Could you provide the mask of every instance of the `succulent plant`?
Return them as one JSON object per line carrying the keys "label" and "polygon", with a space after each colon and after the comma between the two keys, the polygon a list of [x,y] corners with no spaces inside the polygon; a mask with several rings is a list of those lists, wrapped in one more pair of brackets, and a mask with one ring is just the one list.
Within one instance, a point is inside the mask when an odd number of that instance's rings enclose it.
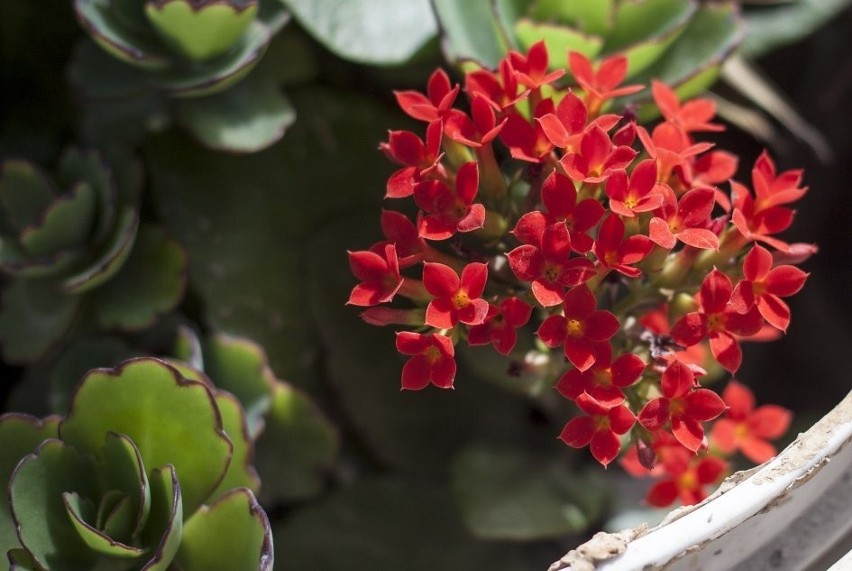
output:
{"label": "succulent plant", "polygon": [[[0,298],[0,343],[7,358],[16,361],[32,361],[47,352],[87,310],[101,326],[136,329],[149,325],[158,314],[173,307],[183,294],[183,253],[155,227],[139,225],[138,201],[141,179],[138,165],[129,158],[116,155],[112,162],[117,168],[111,169],[98,153],[72,150],[62,156],[53,179],[31,163],[10,159],[0,165],[0,272],[11,276]],[[122,305],[131,299],[135,299],[136,305]]]}
{"label": "succulent plant", "polygon": [[16,569],[113,569],[272,569],[273,553],[268,519],[249,488],[233,485],[233,473],[250,473],[246,458],[237,459],[236,450],[245,446],[246,422],[242,408],[233,396],[206,383],[185,378],[177,369],[155,358],[129,359],[113,370],[97,369],[89,372],[77,387],[68,416],[42,419],[16,414],[0,415],[0,479],[7,483],[4,501],[0,502],[0,551]]}

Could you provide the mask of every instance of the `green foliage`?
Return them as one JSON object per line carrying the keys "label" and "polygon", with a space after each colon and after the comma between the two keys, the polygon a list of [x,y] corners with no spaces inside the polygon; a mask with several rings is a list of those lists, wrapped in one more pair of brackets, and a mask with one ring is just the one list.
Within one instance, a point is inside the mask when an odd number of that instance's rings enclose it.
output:
{"label": "green foliage", "polygon": [[[210,569],[210,561],[228,561],[233,569],[271,569],[272,551],[269,522],[249,489],[239,487],[217,492],[236,456],[235,442],[239,441],[230,416],[243,417],[238,403],[223,412],[216,389],[202,382],[188,379],[161,360],[144,358],[126,361],[113,370],[99,369],[88,373],[73,396],[70,412],[58,422],[16,415],[0,415],[0,475],[8,484],[6,501],[0,503],[0,551],[19,550],[14,557],[38,569],[167,569],[173,561],[184,569]],[[198,548],[203,545],[216,546],[207,554]]]}

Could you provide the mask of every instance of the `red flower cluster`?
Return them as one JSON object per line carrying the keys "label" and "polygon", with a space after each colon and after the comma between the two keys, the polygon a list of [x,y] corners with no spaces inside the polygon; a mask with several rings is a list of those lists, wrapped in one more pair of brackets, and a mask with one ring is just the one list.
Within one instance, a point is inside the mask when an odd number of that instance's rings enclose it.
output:
{"label": "red flower cluster", "polygon": [[[705,485],[716,481],[727,468],[723,457],[740,450],[753,461],[763,461],[775,451],[766,441],[782,435],[790,416],[777,407],[755,409],[743,386],[732,382],[722,397],[700,384],[722,369],[735,374],[742,361],[741,340],[766,337],[765,330],[786,331],[791,315],[783,299],[801,290],[808,275],[788,262],[801,262],[817,250],[812,244],[787,244],[776,235],[791,226],[794,211],[788,206],[805,194],[800,171],[778,172],[768,153],[761,154],[752,171],[751,188],[733,181],[739,158],[696,138],[696,133],[720,131],[711,100],[680,101],[673,89],[654,81],[649,95],[663,119],[651,128],[636,124],[634,114],[609,112],[645,86],[621,85],[628,71],[624,56],[606,58],[596,67],[580,53],[567,53],[568,70],[553,65],[542,41],[523,54],[511,52],[494,71],[482,69],[466,73],[462,87],[440,69],[430,77],[426,92],[397,91],[396,100],[407,115],[425,123],[424,138],[411,131],[392,131],[380,148],[400,168],[388,179],[386,199],[412,200],[418,211],[414,220],[395,210],[383,211],[380,224],[386,239],[364,251],[350,252],[350,266],[358,280],[348,303],[368,307],[361,316],[371,324],[407,326],[397,337],[397,350],[407,358],[402,375],[403,389],[453,388],[457,345],[488,345],[519,363],[549,359],[553,366],[535,370],[563,369],[554,387],[582,413],[566,423],[559,437],[572,448],[589,446],[593,456],[606,467],[630,442],[634,464],[664,472],[648,499],[653,505],[700,500]],[[537,335],[537,348],[526,354],[513,354],[521,330]],[[708,433],[703,424],[721,418]]]}

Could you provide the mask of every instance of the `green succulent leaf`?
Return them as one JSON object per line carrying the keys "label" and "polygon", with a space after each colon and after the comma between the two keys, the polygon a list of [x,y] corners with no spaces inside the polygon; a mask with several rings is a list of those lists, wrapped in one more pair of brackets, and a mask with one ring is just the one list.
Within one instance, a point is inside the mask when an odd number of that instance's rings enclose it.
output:
{"label": "green succulent leaf", "polygon": [[105,328],[118,328],[128,330],[136,330],[151,326],[160,316],[172,310],[182,299],[186,283],[186,255],[177,243],[170,239],[160,227],[144,226],[140,230],[132,251],[118,274],[94,293],[94,310],[101,325]]}
{"label": "green succulent leaf", "polygon": [[21,244],[26,253],[35,257],[49,256],[57,253],[64,249],[83,249],[85,240],[92,234],[94,220],[97,212],[95,190],[84,180],[73,186],[69,193],[58,197],[47,209],[42,220],[38,223],[23,230],[20,238]]}
{"label": "green succulent leaf", "polygon": [[56,198],[56,193],[51,182],[44,173],[31,164],[23,161],[7,160],[0,167],[0,206],[2,206],[3,222],[12,226],[5,231],[15,230],[20,231],[37,224],[42,217],[44,212]]}
{"label": "green succulent leaf", "polygon": [[85,497],[96,497],[98,492],[96,479],[92,477],[96,472],[93,459],[61,441],[51,439],[43,442],[35,452],[25,457],[18,465],[10,479],[9,489],[12,511],[22,545],[32,554],[34,560],[43,568],[54,570],[76,570],[88,568],[96,558],[69,519],[62,493],[74,491]]}
{"label": "green succulent leaf", "polygon": [[225,91],[204,97],[184,99],[177,102],[176,117],[180,124],[203,144],[211,149],[244,153],[252,153],[266,148],[280,139],[296,119],[295,111],[278,84],[256,73],[252,73],[244,80]]}
{"label": "green succulent leaf", "polygon": [[250,340],[221,333],[216,333],[204,344],[203,355],[203,368],[214,381],[217,387],[235,395],[242,403],[252,440],[263,430],[264,418],[272,403],[275,392],[276,379],[262,346]]}
{"label": "green succulent leaf", "polygon": [[550,68],[564,68],[565,63],[563,54],[567,54],[568,50],[582,53],[591,59],[599,54],[603,46],[603,38],[591,35],[556,24],[542,23],[524,18],[517,21],[514,28],[514,32],[522,49],[527,50],[538,41],[543,40],[548,48],[548,52],[551,56]]}
{"label": "green succulent leaf", "polygon": [[127,435],[136,445],[150,478],[152,469],[169,464],[174,465],[181,478],[181,490],[185,512],[191,513],[201,505],[217,487],[229,466],[233,446],[223,430],[221,417],[212,394],[203,383],[185,380],[175,369],[159,360],[147,357],[125,362],[114,370],[94,370],[84,378],[75,396],[70,412],[59,427],[63,440],[86,452],[99,456],[105,434],[112,432]]}
{"label": "green succulent leaf", "polygon": [[214,501],[235,488],[242,487],[250,489],[254,492],[258,491],[261,481],[253,465],[254,455],[254,446],[248,431],[244,412],[239,400],[233,395],[224,391],[216,391],[216,402],[222,417],[223,427],[233,444],[233,454],[226,473],[215,492],[211,496],[209,501]]}
{"label": "green succulent leaf", "polygon": [[137,558],[144,553],[145,549],[124,544],[111,538],[88,522],[84,513],[87,508],[84,501],[78,493],[65,492],[60,495],[68,515],[68,519],[87,546],[93,553],[115,558],[128,559]]}
{"label": "green succulent leaf", "polygon": [[23,549],[14,549],[7,552],[7,558],[9,565],[9,571],[42,571],[30,553]]}
{"label": "green succulent leaf", "polygon": [[570,470],[566,465],[552,458],[559,456],[537,454],[511,449],[498,450],[471,447],[460,453],[452,467],[453,488],[466,525],[475,535],[484,539],[501,539],[524,541],[563,537],[569,534],[586,530],[603,512],[606,495],[599,484]]}
{"label": "green succulent leaf", "polygon": [[431,483],[384,478],[363,480],[328,496],[323,502],[315,503],[296,513],[277,529],[274,538],[277,553],[283,554],[280,563],[280,571],[302,571],[306,569],[321,569],[325,571],[345,571],[353,569],[376,571],[423,571],[471,569],[501,571],[524,571],[547,568],[549,562],[559,557],[559,553],[538,552],[538,562],[523,553],[523,547],[512,544],[479,541],[470,536],[459,519],[457,509],[449,492]]}
{"label": "green succulent leaf", "polygon": [[115,515],[122,512],[115,506],[98,522],[104,530],[111,528],[111,537],[128,541],[139,533],[148,516],[151,501],[149,482],[139,450],[131,439],[125,435],[109,432],[106,436],[99,465],[103,489],[116,492],[123,498],[122,504],[127,506],[124,510],[133,517],[123,522]]}
{"label": "green succulent leaf", "polygon": [[799,0],[770,7],[762,7],[758,10],[745,11],[747,33],[740,49],[740,53],[751,58],[755,58],[786,45],[799,41],[812,34],[839,13],[850,6],[850,0]]}
{"label": "green succulent leaf", "polygon": [[149,475],[149,481],[151,485],[151,508],[146,526],[142,529],[141,536],[144,544],[154,548],[142,571],[165,571],[169,568],[180,546],[183,528],[184,512],[181,489],[174,465],[168,464],[160,468],[155,468]]}
{"label": "green succulent leaf", "polygon": [[[93,188],[97,201],[97,227],[91,234],[91,243],[100,244],[108,235],[115,223],[118,206],[118,181],[123,181],[127,178],[132,178],[135,173],[130,172],[128,177],[123,176],[121,170],[132,171],[139,166],[132,161],[123,161],[127,164],[118,164],[118,172],[113,173],[99,154],[93,151],[86,152],[76,149],[71,149],[63,155],[60,161],[59,168],[60,179],[70,184],[76,181],[84,182]],[[135,196],[138,192],[138,188],[129,192]],[[137,180],[134,186],[138,186]]]}
{"label": "green succulent leaf", "polygon": [[258,10],[257,0],[237,4],[227,3],[194,4],[187,0],[148,0],[145,5],[145,13],[154,28],[167,45],[182,55],[194,61],[206,61],[228,52],[254,20]]}
{"label": "green succulent leaf", "polygon": [[260,571],[271,571],[273,563],[272,537],[268,518],[250,490],[239,488],[232,491],[209,506],[204,506],[185,522],[180,547],[175,560],[181,569],[188,571],[202,571],[212,569],[256,569]]}
{"label": "green succulent leaf", "polygon": [[561,24],[568,25],[588,34],[604,35],[611,31],[614,21],[615,2],[611,0],[574,0],[567,2],[560,0],[535,0],[530,8],[530,17],[542,22],[555,21]]}
{"label": "green succulent leaf", "polygon": [[310,399],[307,395],[284,383],[275,383],[272,404],[265,418],[265,428],[255,444],[255,464],[263,482],[261,497],[265,502],[304,499],[315,495],[323,489],[329,471],[338,456],[339,448],[339,437],[335,428]]}
{"label": "green succulent leaf", "polygon": [[42,420],[26,415],[14,413],[0,415],[0,492],[0,550],[0,554],[4,554],[10,550],[20,547],[7,496],[6,487],[13,471],[21,459],[35,450],[42,441],[57,437],[59,417],[52,417]]}
{"label": "green succulent leaf", "polygon": [[109,0],[74,0],[74,7],[78,20],[82,26],[97,43],[102,48],[115,57],[128,63],[147,69],[163,69],[171,65],[171,59],[155,37],[130,30],[121,18],[121,12],[115,12],[112,7],[113,3]]}
{"label": "green succulent leaf", "polygon": [[513,41],[503,28],[501,20],[495,12],[494,3],[490,0],[469,0],[462,2],[454,0],[432,0],[432,4],[440,26],[442,37],[442,45],[445,56],[451,62],[458,63],[464,60],[472,60],[485,67],[496,68],[500,60],[514,47]]}
{"label": "green succulent leaf", "polygon": [[[145,93],[154,88],[152,82],[153,76],[144,69],[124,63],[122,60],[113,57],[93,41],[87,39],[78,43],[73,53],[69,69],[69,79],[76,90],[88,98],[105,99],[126,98]],[[115,6],[121,6],[129,3],[119,2]]]}
{"label": "green succulent leaf", "polygon": [[80,297],[63,295],[51,282],[20,279],[16,279],[8,283],[0,298],[0,346],[4,357],[8,362],[19,363],[33,362],[43,356],[64,337],[74,322],[81,304]]}
{"label": "green succulent leaf", "polygon": [[282,0],[305,29],[328,49],[343,58],[362,63],[377,65],[402,64],[412,57],[421,47],[437,33],[437,27],[428,0],[411,0],[404,2],[387,2],[378,7],[372,0]]}

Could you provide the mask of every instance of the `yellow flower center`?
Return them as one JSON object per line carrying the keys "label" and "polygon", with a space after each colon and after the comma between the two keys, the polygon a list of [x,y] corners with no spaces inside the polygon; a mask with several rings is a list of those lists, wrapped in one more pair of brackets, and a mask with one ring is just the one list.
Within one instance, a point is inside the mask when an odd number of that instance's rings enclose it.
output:
{"label": "yellow flower center", "polygon": [[584,324],[580,321],[576,319],[568,319],[566,325],[566,330],[568,335],[574,337],[579,337],[583,336],[584,332]]}

